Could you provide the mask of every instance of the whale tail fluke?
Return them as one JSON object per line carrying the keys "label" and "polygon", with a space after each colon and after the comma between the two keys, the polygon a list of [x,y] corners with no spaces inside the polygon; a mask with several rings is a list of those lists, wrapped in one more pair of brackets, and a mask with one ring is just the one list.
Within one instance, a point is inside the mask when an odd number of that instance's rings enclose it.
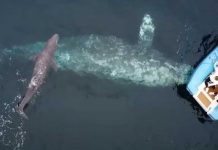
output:
{"label": "whale tail fluke", "polygon": [[28,116],[24,113],[23,109],[19,107],[19,104],[18,104],[15,109],[16,109],[16,112],[22,117],[26,119],[28,119]]}

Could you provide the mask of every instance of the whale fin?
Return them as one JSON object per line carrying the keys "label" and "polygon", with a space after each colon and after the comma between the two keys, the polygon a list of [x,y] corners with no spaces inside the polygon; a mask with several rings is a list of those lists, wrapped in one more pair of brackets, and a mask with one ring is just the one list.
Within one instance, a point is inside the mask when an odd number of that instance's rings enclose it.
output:
{"label": "whale fin", "polygon": [[41,54],[37,54],[33,56],[32,55],[31,60],[35,62],[39,56]]}
{"label": "whale fin", "polygon": [[58,70],[58,67],[54,59],[52,59],[50,63],[51,68],[55,69],[53,70],[56,71]]}

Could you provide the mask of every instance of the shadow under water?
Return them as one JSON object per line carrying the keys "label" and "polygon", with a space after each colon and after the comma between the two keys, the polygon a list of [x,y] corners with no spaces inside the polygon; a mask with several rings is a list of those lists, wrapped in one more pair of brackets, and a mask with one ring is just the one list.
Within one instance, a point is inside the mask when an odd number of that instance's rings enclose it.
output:
{"label": "shadow under water", "polygon": [[207,114],[200,106],[193,97],[187,90],[186,88],[187,84],[179,84],[181,85],[176,85],[177,93],[177,95],[183,99],[188,102],[194,111],[194,112],[196,115],[198,120],[202,123],[208,122],[212,122],[212,121]]}

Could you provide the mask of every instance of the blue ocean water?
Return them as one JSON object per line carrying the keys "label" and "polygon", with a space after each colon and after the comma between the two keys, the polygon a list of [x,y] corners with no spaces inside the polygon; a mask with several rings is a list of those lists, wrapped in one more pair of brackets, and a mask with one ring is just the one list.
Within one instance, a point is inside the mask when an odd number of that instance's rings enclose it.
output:
{"label": "blue ocean water", "polygon": [[[216,4],[215,0],[203,1],[179,1],[175,2],[171,0],[163,1],[117,1],[113,0],[109,1],[104,0],[86,1],[81,0],[73,1],[64,0],[26,1],[19,2],[2,0],[0,8],[0,17],[2,21],[0,31],[0,90],[0,110],[0,149],[79,149],[83,150],[92,149],[196,149],[217,149],[217,123],[208,120],[198,106],[186,92],[185,87],[194,64],[204,55],[199,49],[205,36],[211,33],[214,38],[218,23],[214,19]],[[59,33],[61,37],[55,57],[59,68],[58,72],[50,72],[44,84],[27,109],[29,120],[24,120],[18,116],[14,110],[14,106],[22,99],[31,76],[34,63],[30,58],[43,49],[46,41],[53,33]]]}

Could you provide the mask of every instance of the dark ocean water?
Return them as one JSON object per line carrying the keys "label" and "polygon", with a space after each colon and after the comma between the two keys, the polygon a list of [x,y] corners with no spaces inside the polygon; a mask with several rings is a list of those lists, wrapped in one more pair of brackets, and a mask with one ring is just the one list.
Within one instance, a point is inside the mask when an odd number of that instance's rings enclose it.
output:
{"label": "dark ocean water", "polygon": [[[27,150],[63,150],[67,149],[80,150],[138,150],[145,149],[182,150],[186,149],[195,150],[218,150],[218,122],[211,122],[186,91],[185,86],[188,77],[188,73],[204,54],[202,43],[207,42],[207,35],[210,42],[216,36],[218,25],[217,16],[218,12],[216,0],[176,0],[155,1],[143,0],[94,0],[90,1],[84,0],[34,0],[30,1],[0,0],[0,90],[0,150],[14,149]],[[61,38],[58,52],[56,58],[60,67],[58,72],[50,72],[46,81],[32,103],[26,110],[30,120],[23,120],[14,112],[13,108],[24,94],[32,73],[34,63],[27,58],[42,48],[45,41],[54,33],[59,33]],[[146,27],[143,37],[139,36],[144,23]],[[147,23],[142,19],[151,17],[151,24]]]}

